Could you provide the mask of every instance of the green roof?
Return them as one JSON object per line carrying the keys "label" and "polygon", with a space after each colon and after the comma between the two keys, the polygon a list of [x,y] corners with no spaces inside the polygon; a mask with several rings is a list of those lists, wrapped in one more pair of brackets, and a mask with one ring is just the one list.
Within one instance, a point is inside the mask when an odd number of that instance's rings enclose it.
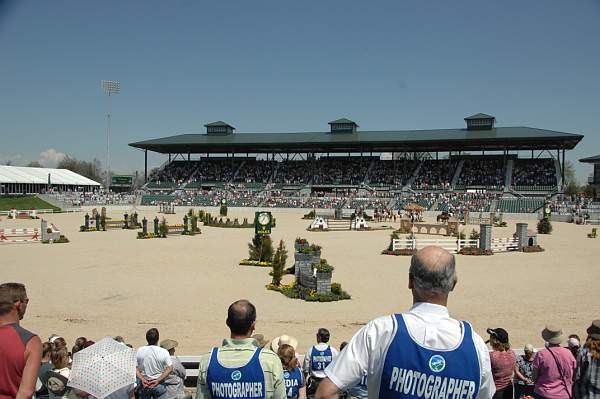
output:
{"label": "green roof", "polygon": [[356,124],[355,122],[346,118],[342,118],[329,122],[328,124]]}
{"label": "green roof", "polygon": [[588,163],[600,163],[600,155],[596,155],[596,156],[589,157],[580,159],[579,162]]}
{"label": "green roof", "polygon": [[493,116],[481,113],[479,113],[465,118],[463,119],[465,120],[484,119],[495,119],[495,117]]}
{"label": "green roof", "polygon": [[392,152],[463,151],[492,150],[573,149],[581,139],[583,135],[526,127],[501,127],[487,130],[447,129],[427,130],[359,131],[341,135],[334,135],[329,132],[267,133],[238,133],[227,135],[183,134],[131,143],[130,146],[162,153],[202,153],[207,152],[218,153],[233,152],[242,153],[301,152]]}

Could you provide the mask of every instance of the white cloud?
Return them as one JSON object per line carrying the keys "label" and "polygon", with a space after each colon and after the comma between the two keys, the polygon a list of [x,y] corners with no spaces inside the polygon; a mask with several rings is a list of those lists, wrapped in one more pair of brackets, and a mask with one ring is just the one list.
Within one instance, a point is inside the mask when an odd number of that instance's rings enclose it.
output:
{"label": "white cloud", "polygon": [[58,164],[66,155],[52,148],[47,150],[40,153],[40,158],[38,161],[42,167],[47,167],[52,168],[57,166]]}

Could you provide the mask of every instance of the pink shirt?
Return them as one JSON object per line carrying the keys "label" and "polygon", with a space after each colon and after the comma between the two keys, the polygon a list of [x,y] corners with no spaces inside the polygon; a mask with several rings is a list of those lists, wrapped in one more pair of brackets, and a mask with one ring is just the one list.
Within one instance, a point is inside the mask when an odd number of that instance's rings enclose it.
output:
{"label": "pink shirt", "polygon": [[491,369],[495,385],[497,390],[502,389],[512,384],[512,377],[516,362],[516,354],[511,350],[506,351],[494,351],[490,352]]}
{"label": "pink shirt", "polygon": [[[567,349],[560,347],[552,347],[538,352],[533,362],[533,367],[538,370],[538,377],[535,383],[534,392],[546,398],[567,399],[571,397],[573,377],[573,373],[576,366],[576,361],[571,352]],[[560,366],[560,372],[555,360],[549,350],[554,354]],[[561,375],[561,371],[564,378],[561,379]]]}

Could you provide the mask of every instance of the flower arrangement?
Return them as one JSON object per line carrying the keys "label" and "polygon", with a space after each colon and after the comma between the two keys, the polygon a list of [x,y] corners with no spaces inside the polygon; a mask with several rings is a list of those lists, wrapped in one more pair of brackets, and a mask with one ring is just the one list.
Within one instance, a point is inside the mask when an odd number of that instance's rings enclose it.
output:
{"label": "flower arrangement", "polygon": [[334,267],[328,264],[326,259],[322,259],[317,263],[313,263],[312,265],[313,269],[316,269],[317,273],[332,273],[334,269]]}

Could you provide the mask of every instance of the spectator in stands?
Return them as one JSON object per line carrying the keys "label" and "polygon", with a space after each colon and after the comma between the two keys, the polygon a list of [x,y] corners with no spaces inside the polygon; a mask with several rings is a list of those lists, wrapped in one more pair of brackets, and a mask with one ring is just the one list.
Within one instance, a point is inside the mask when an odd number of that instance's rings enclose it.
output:
{"label": "spectator in stands", "polygon": [[[279,347],[283,345],[289,345],[294,348],[295,351],[298,345],[298,341],[295,337],[285,334],[274,338],[271,341],[270,347],[273,352],[278,353]],[[295,355],[298,360],[299,366],[302,370],[302,366],[300,364],[300,353],[295,352]]]}
{"label": "spectator in stands", "polygon": [[35,394],[37,399],[48,399],[49,395],[48,391],[45,385],[47,382],[45,377],[47,372],[52,369],[52,363],[50,362],[50,358],[52,349],[52,345],[48,342],[44,342],[42,345],[42,355],[40,367],[38,374],[38,381],[37,385],[39,388]]}
{"label": "spectator in stands", "polygon": [[600,398],[600,320],[594,320],[587,330],[588,336],[584,346],[578,354],[577,361],[577,367],[575,373],[575,382],[573,386],[573,399],[596,399]]}
{"label": "spectator in stands", "polygon": [[230,394],[236,386],[236,381],[253,388],[244,392],[243,396],[247,398],[285,399],[286,395],[282,364],[278,356],[270,350],[258,348],[257,341],[251,338],[255,329],[256,321],[256,307],[247,300],[239,300],[229,305],[226,323],[230,330],[230,338],[224,340],[221,348],[213,348],[210,354],[203,355],[200,360],[196,399],[233,397],[242,395]]}
{"label": "spectator in stands", "polygon": [[515,373],[514,377],[515,399],[519,399],[524,396],[533,396],[534,385],[533,378],[533,363],[535,351],[531,343],[524,346],[524,354],[517,357],[514,373]]}
{"label": "spectator in stands", "polygon": [[317,344],[311,347],[305,356],[303,369],[308,378],[307,393],[310,397],[316,393],[318,387],[322,380],[326,377],[325,370],[337,356],[339,352],[333,347],[329,346],[330,332],[325,328],[319,328],[316,335]]}
{"label": "spectator in stands", "polygon": [[306,390],[305,383],[301,368],[299,366],[299,362],[296,356],[295,348],[293,346],[286,344],[280,344],[277,353],[282,363],[286,394],[288,399],[306,399]]}
{"label": "spectator in stands", "polygon": [[578,335],[576,334],[571,334],[568,339],[567,342],[567,347],[571,352],[573,355],[576,360],[580,349],[580,339]]}
{"label": "spectator in stands", "polygon": [[185,368],[179,359],[175,355],[175,349],[178,345],[178,341],[167,339],[160,342],[160,347],[168,351],[172,361],[173,369],[169,376],[164,381],[166,388],[166,399],[188,399],[192,396],[187,394],[186,395],[184,383],[186,376],[186,372]]}
{"label": "spectator in stands", "polygon": [[74,354],[81,350],[85,348],[85,345],[88,340],[84,337],[80,337],[75,340],[75,343],[72,349],[71,354]]}
{"label": "spectator in stands", "polygon": [[20,321],[24,318],[29,300],[24,285],[19,283],[5,283],[0,285],[0,397],[6,397],[23,399],[32,397],[35,392],[35,388],[41,361],[42,348],[41,341],[38,336],[20,326]]}
{"label": "spectator in stands", "polygon": [[368,386],[371,397],[400,397],[399,386],[406,391],[419,381],[415,378],[407,378],[417,372],[429,376],[433,375],[432,370],[441,377],[440,382],[446,388],[448,381],[459,381],[472,398],[491,398],[495,390],[491,373],[488,350],[482,338],[475,333],[469,323],[450,318],[446,307],[449,293],[454,289],[457,281],[454,256],[441,248],[431,246],[419,250],[411,259],[408,286],[413,296],[413,306],[408,313],[381,317],[370,322],[356,333],[347,346],[325,371],[327,377],[320,385],[316,395],[317,399],[338,397],[338,390],[344,390],[360,382],[365,369],[368,373]]}
{"label": "spectator in stands", "polygon": [[513,393],[512,378],[516,363],[516,354],[510,349],[509,336],[506,330],[502,328],[496,328],[494,329],[488,328],[487,331],[490,336],[490,344],[493,350],[490,354],[490,358],[492,374],[496,388],[496,391],[493,397],[495,399],[513,399]]}
{"label": "spectator in stands", "polygon": [[69,359],[69,355],[66,347],[62,346],[53,350],[51,356],[51,360],[53,368],[47,373],[45,378],[46,382],[46,388],[49,390],[49,399],[73,399],[77,397],[71,389],[67,387],[68,380],[70,376]]}
{"label": "spectator in stands", "polygon": [[534,392],[537,397],[549,399],[568,399],[572,397],[572,389],[573,375],[576,365],[576,361],[569,350],[560,346],[563,339],[563,333],[561,329],[552,325],[548,325],[542,332],[542,337],[546,343],[546,348],[537,353],[533,363],[534,370],[533,373],[535,384]]}
{"label": "spectator in stands", "polygon": [[159,331],[155,328],[150,328],[146,334],[146,340],[148,345],[140,347],[137,351],[136,356],[137,363],[136,372],[137,376],[141,383],[139,394],[141,399],[157,398],[162,399],[166,399],[166,390],[165,379],[170,375],[173,370],[173,364],[168,351],[158,346],[159,338]]}

